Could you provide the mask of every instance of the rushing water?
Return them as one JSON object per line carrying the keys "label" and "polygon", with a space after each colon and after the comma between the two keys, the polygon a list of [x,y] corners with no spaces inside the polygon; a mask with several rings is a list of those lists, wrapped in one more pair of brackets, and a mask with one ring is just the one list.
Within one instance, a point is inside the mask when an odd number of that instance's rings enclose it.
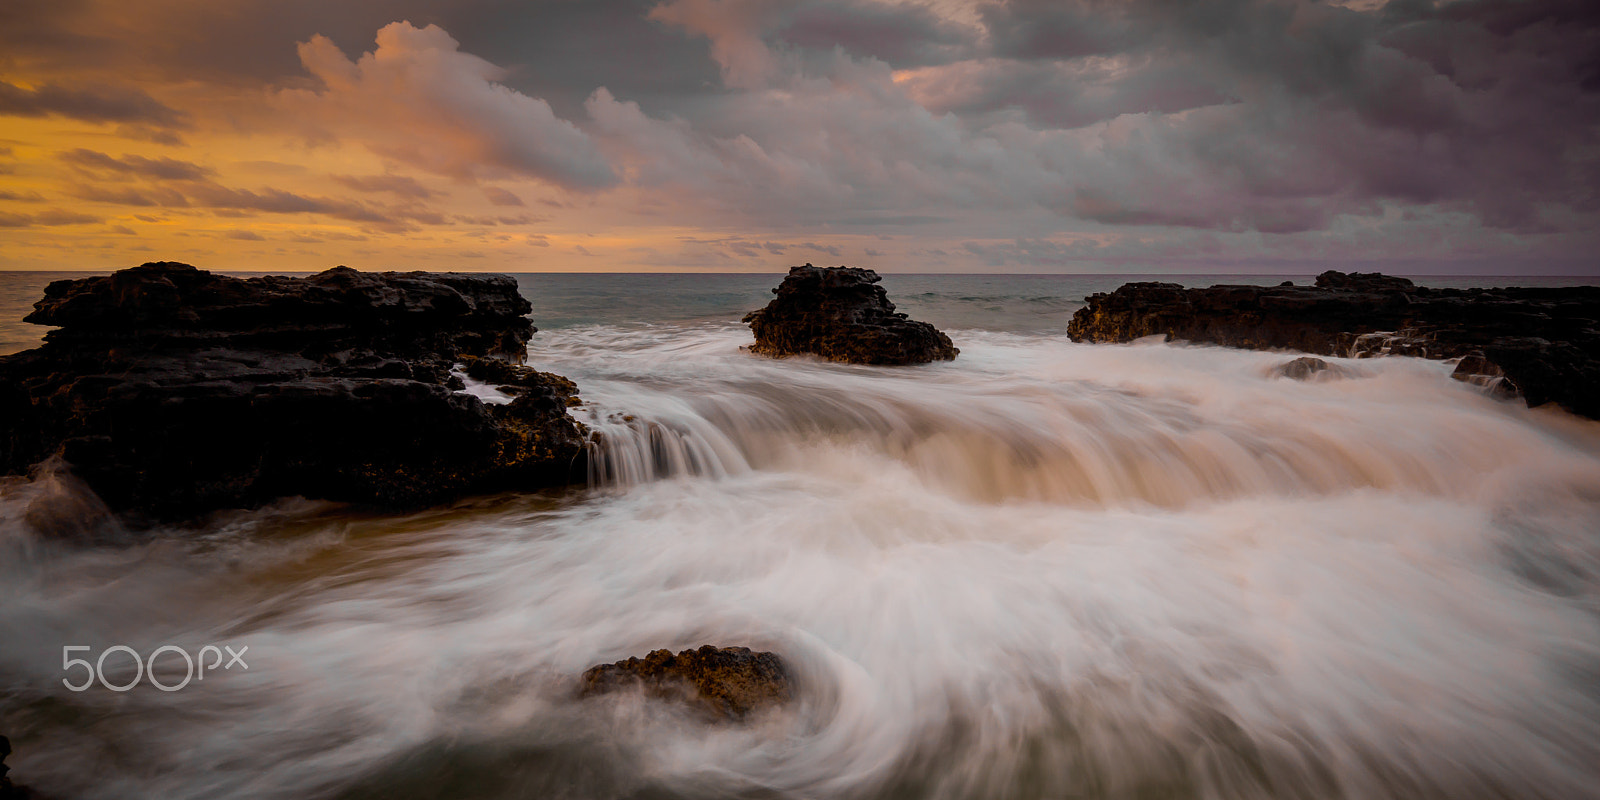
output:
{"label": "rushing water", "polygon": [[[590,489],[490,497],[403,517],[293,500],[131,547],[72,548],[33,535],[21,512],[28,498],[71,485],[13,480],[0,499],[0,731],[13,737],[15,777],[65,798],[689,798],[1585,798],[1600,792],[1600,424],[1494,400],[1449,376],[1449,365],[1406,358],[1343,361],[1345,376],[1299,383],[1270,373],[1287,355],[1144,342],[1119,347],[1072,344],[1060,330],[1082,294],[1048,284],[889,286],[902,308],[946,326],[963,353],[956,362],[892,370],[750,356],[739,317],[776,279],[728,278],[693,301],[613,279],[525,282],[544,308],[529,363],[575,379],[587,403],[576,412],[605,436]],[[634,696],[576,701],[573,677],[592,663],[709,643],[779,650],[799,675],[799,701],[740,726],[713,726]],[[62,646],[87,644],[90,660],[118,643],[147,655],[159,647],[247,646],[248,669],[216,670],[176,692],[63,688]],[[104,662],[111,684],[133,679],[132,660],[116,652]],[[157,662],[164,684],[183,680],[182,658]]]}

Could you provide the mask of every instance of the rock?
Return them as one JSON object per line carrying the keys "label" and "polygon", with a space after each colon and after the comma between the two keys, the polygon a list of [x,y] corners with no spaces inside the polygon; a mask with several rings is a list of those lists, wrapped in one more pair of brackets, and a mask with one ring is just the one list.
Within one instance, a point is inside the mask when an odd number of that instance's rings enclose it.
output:
{"label": "rock", "polygon": [[1302,357],[1280,364],[1272,370],[1275,375],[1296,380],[1307,380],[1318,374],[1330,370],[1330,365],[1322,359],[1313,357]]}
{"label": "rock", "polygon": [[793,682],[782,660],[775,653],[754,651],[744,647],[717,647],[706,645],[696,649],[685,650],[675,655],[664,649],[651,652],[643,659],[635,658],[591,667],[580,678],[579,697],[586,697],[637,687],[650,697],[687,703],[714,718],[738,720],[755,711],[780,705],[792,699],[794,692]]}
{"label": "rock", "polygon": [[507,394],[518,395],[544,395],[552,402],[559,402],[567,406],[580,405],[577,386],[572,382],[561,376],[540,372],[519,364],[514,364],[498,358],[465,355],[460,357],[464,365],[464,371],[468,376],[486,383],[495,384],[497,389]]}
{"label": "rock", "polygon": [[56,326],[40,348],[0,358],[0,473],[19,474],[56,454],[114,511],[157,518],[183,518],[219,508],[249,506],[290,495],[397,506],[421,505],[464,493],[559,484],[584,474],[584,430],[565,411],[578,389],[564,378],[509,364],[523,395],[505,406],[490,406],[451,387],[450,365],[465,357],[521,360],[534,329],[524,315],[532,308],[508,276],[446,273],[361,273],[343,266],[307,277],[234,278],[160,261],[104,277],[52,282],[27,321]]}
{"label": "rock", "polygon": [[1388,276],[1378,273],[1346,273],[1330,270],[1316,276],[1315,287],[1341,291],[1376,292],[1409,291],[1416,288],[1412,281],[1403,277]]}
{"label": "rock", "polygon": [[8,737],[0,736],[0,800],[44,800],[26,787],[13,784],[8,776],[10,768],[3,763],[10,755],[12,751]]}
{"label": "rock", "polygon": [[3,763],[13,753],[8,737],[0,735],[0,798],[9,797],[12,787],[8,777],[10,768]]}
{"label": "rock", "polygon": [[1504,370],[1490,360],[1480,351],[1475,351],[1462,357],[1451,374],[1451,378],[1486,388],[1492,395],[1503,397],[1513,397],[1521,395],[1517,387],[1506,378]]}
{"label": "rock", "polygon": [[875,365],[907,365],[954,359],[959,352],[947,336],[929,324],[908,319],[904,313],[897,313],[882,287],[874,285],[882,279],[872,270],[848,267],[821,268],[808,264],[792,268],[774,293],[776,298],[764,308],[744,316],[756,337],[752,352],[777,357],[809,353],[834,361]]}
{"label": "rock", "polygon": [[1129,283],[1110,293],[1093,294],[1068,324],[1068,334],[1077,342],[1125,342],[1156,334],[1172,339],[1253,349],[1280,349],[1335,356],[1409,355],[1433,359],[1459,358],[1477,353],[1500,370],[1502,391],[1518,391],[1531,407],[1551,401],[1588,418],[1600,418],[1600,287],[1457,289],[1418,288],[1409,280],[1376,274],[1325,272],[1313,286],[1218,286],[1190,289],[1171,283]]}

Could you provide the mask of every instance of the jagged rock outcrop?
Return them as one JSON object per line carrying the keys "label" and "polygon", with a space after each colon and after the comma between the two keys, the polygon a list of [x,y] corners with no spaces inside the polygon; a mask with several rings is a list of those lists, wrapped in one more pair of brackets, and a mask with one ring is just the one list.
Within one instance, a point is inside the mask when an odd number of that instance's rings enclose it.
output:
{"label": "jagged rock outcrop", "polygon": [[623,661],[591,667],[580,676],[579,697],[587,697],[624,689],[637,688],[654,698],[684,703],[714,718],[738,720],[754,711],[780,705],[792,699],[794,691],[793,681],[782,660],[775,653],[754,651],[744,647],[717,647],[706,645],[696,649],[685,650],[675,655],[664,649],[653,651],[642,659],[635,657]]}
{"label": "jagged rock outcrop", "polygon": [[1498,379],[1500,391],[1522,395],[1531,407],[1552,401],[1583,417],[1600,418],[1600,287],[1459,289],[1420,288],[1407,279],[1373,274],[1327,272],[1318,277],[1315,286],[1217,286],[1187,289],[1175,283],[1131,282],[1110,293],[1093,294],[1068,324],[1068,334],[1077,342],[1122,342],[1162,333],[1171,339],[1256,349],[1282,349],[1337,356],[1410,355],[1438,359],[1462,358],[1455,376],[1480,382]]}
{"label": "jagged rock outcrop", "polygon": [[882,279],[872,270],[848,267],[819,268],[809,264],[792,268],[778,287],[772,290],[776,297],[764,308],[744,316],[756,338],[752,352],[778,357],[810,353],[834,361],[875,365],[907,365],[954,359],[959,352],[944,333],[927,323],[911,320],[905,314],[896,312],[883,287],[875,285]]}
{"label": "jagged rock outcrop", "polygon": [[0,473],[17,474],[57,454],[113,510],[169,519],[220,508],[247,506],[288,495],[404,506],[429,503],[467,492],[548,485],[583,476],[584,430],[566,412],[578,390],[566,379],[502,361],[503,380],[521,387],[514,402],[494,407],[452,388],[452,364],[470,356],[520,361],[534,328],[524,315],[532,308],[507,276],[445,273],[364,273],[341,266],[309,277],[236,278],[160,261],[103,277],[53,282],[26,321],[58,326],[39,348],[0,358]]}

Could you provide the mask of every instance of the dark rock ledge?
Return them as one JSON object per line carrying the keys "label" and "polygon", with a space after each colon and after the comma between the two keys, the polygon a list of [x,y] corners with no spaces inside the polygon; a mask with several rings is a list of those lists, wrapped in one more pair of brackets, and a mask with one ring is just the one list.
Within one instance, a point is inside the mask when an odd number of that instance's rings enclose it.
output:
{"label": "dark rock ledge", "polygon": [[750,325],[756,340],[750,351],[776,357],[811,353],[833,361],[874,365],[907,365],[954,359],[959,353],[947,336],[930,324],[908,319],[906,314],[896,312],[884,289],[876,284],[882,279],[872,270],[848,267],[819,268],[809,264],[792,268],[779,286],[771,291],[777,296],[764,308],[747,314],[742,320]]}
{"label": "dark rock ledge", "polygon": [[635,689],[654,699],[680,702],[712,719],[739,720],[756,711],[781,705],[794,698],[794,683],[785,665],[777,654],[740,647],[718,647],[706,645],[696,649],[685,650],[675,655],[664,649],[653,651],[642,659],[635,657],[614,663],[594,666],[582,673],[578,693],[581,698],[622,690]]}
{"label": "dark rock ledge", "polygon": [[1093,294],[1068,324],[1072,340],[1088,342],[1123,342],[1161,333],[1172,339],[1253,349],[1280,349],[1335,356],[1409,355],[1435,359],[1461,359],[1453,376],[1525,398],[1530,407],[1554,402],[1577,414],[1600,420],[1600,287],[1459,289],[1418,288],[1410,280],[1373,273],[1326,272],[1312,286],[1217,286],[1189,289],[1173,283],[1142,282],[1126,284],[1113,292]]}
{"label": "dark rock ledge", "polygon": [[[58,327],[40,348],[0,358],[0,473],[20,474],[57,455],[113,510],[156,519],[182,518],[225,507],[246,507],[289,495],[397,506],[424,505],[464,493],[559,484],[583,475],[584,429],[566,413],[578,390],[567,379],[518,366],[534,328],[524,315],[532,308],[508,276],[452,273],[364,273],[341,266],[309,277],[235,278],[159,261],[108,276],[52,282],[26,321]],[[463,361],[518,391],[514,402],[493,407],[461,392],[450,368]]]}
{"label": "dark rock ledge", "polygon": [[15,784],[8,778],[10,767],[3,763],[12,753],[11,744],[7,737],[0,735],[0,800],[47,800],[25,786]]}

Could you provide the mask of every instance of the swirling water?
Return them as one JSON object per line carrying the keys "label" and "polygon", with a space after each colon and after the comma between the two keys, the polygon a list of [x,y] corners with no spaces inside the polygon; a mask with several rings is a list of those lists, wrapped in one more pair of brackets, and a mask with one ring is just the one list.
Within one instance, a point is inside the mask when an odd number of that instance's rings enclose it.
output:
{"label": "swirling water", "polygon": [[[737,315],[772,282],[769,275],[697,306],[655,293],[675,319],[643,322],[578,311],[535,336],[529,363],[573,378],[583,390],[579,417],[603,435],[589,489],[478,498],[420,514],[388,515],[301,500],[218,517],[205,527],[120,548],[68,546],[34,535],[21,513],[29,496],[71,487],[13,480],[0,497],[0,730],[16,741],[15,776],[63,797],[468,798],[556,797],[1009,798],[1582,798],[1600,788],[1600,424],[1498,401],[1448,377],[1449,365],[1406,358],[1341,361],[1346,376],[1300,383],[1271,374],[1289,355],[1146,342],[1108,347],[1073,344],[1059,331],[1078,293],[891,290],[907,311],[946,324],[963,353],[956,362],[891,370],[750,356]],[[798,702],[738,726],[711,726],[635,696],[576,701],[572,679],[591,663],[711,642],[780,650],[799,676]],[[61,647],[122,645],[146,655],[159,647],[248,646],[248,670],[216,671],[176,692],[64,689]],[[637,316],[668,317],[627,288],[573,283],[565,307],[627,293]],[[107,659],[113,685],[133,678],[131,661]],[[165,684],[183,679],[181,659],[158,662]]]}

